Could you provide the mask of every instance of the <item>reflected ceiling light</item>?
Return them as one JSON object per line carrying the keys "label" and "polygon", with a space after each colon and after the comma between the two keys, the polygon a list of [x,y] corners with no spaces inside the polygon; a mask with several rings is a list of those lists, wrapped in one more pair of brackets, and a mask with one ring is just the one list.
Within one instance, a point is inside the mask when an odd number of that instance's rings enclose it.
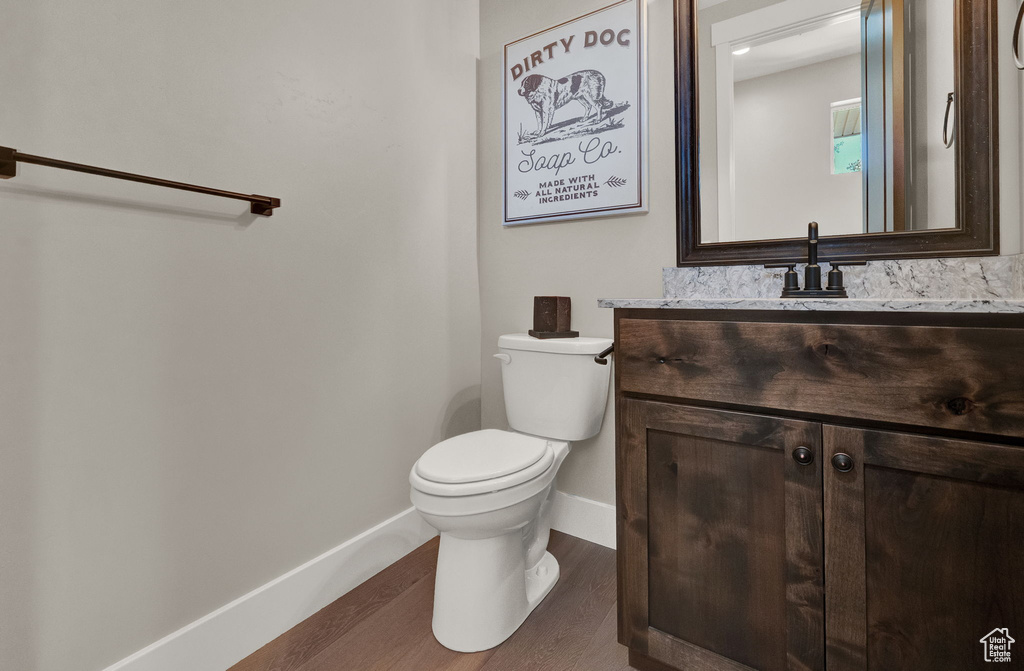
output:
{"label": "reflected ceiling light", "polygon": [[737,49],[732,52],[732,54],[738,56],[743,55],[747,53],[751,50],[751,47],[747,46],[749,47],[745,47]]}

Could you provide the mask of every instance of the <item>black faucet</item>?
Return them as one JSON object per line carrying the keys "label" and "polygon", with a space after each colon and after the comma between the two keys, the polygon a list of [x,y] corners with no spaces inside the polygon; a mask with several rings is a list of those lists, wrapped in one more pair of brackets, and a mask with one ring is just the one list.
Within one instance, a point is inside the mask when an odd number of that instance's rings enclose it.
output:
{"label": "black faucet", "polygon": [[781,268],[788,268],[784,276],[784,287],[781,298],[847,298],[848,294],[843,284],[843,272],[838,269],[842,266],[865,266],[867,261],[827,261],[831,267],[828,276],[828,287],[822,288],[821,268],[818,262],[818,224],[812,221],[808,226],[808,262],[804,272],[804,288],[800,289],[795,268],[797,263],[768,264],[763,267],[770,269]]}

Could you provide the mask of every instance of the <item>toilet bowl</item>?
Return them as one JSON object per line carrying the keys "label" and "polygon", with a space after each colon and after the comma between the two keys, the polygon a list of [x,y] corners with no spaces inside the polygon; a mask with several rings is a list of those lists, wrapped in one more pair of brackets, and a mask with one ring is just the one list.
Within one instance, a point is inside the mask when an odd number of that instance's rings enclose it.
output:
{"label": "toilet bowl", "polygon": [[450,438],[430,448],[415,464],[410,474],[411,501],[425,520],[440,532],[432,627],[439,643],[460,653],[490,649],[508,638],[552,589],[559,576],[558,562],[546,551],[550,529],[550,510],[556,474],[570,450],[571,441],[591,437],[600,430],[608,391],[608,367],[595,364],[593,356],[610,346],[611,340],[596,337],[544,342],[519,333],[498,339],[506,406],[512,430],[487,429]]}
{"label": "toilet bowl", "polygon": [[555,475],[571,446],[566,442],[558,442],[496,430],[485,430],[452,438],[469,448],[473,442],[485,445],[509,436],[540,444],[544,448],[541,460],[516,472],[491,479],[462,483],[438,483],[424,478],[415,468],[410,476],[412,502],[426,521],[439,531],[441,536],[435,585],[433,629],[436,639],[451,650],[471,652],[488,649],[502,642],[518,628],[533,609],[551,590],[558,578],[558,564],[546,549],[550,527],[548,516]]}

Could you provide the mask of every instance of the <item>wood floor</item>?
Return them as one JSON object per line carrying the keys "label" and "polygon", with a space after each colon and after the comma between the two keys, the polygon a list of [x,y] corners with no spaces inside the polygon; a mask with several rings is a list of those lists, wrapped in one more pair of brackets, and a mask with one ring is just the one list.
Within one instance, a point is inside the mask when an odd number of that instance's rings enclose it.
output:
{"label": "wood floor", "polygon": [[554,531],[548,548],[560,563],[560,578],[554,589],[513,636],[495,649],[466,655],[449,651],[434,640],[431,631],[432,602],[438,542],[435,538],[232,667],[229,671],[337,671],[341,670],[422,671],[444,670],[463,671],[628,671],[627,650],[616,642],[615,581],[615,551]]}

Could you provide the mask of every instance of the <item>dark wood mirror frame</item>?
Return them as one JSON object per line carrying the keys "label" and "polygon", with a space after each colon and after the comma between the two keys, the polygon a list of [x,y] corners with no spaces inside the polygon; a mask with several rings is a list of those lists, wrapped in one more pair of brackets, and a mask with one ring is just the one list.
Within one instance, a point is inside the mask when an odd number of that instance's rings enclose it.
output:
{"label": "dark wood mirror frame", "polygon": [[[956,102],[956,219],[958,228],[896,233],[873,233],[823,237],[819,246],[822,258],[836,260],[914,258],[997,255],[999,251],[997,0],[954,0],[956,14],[954,47]],[[699,147],[696,18],[698,0],[675,0],[677,187],[677,266],[761,264],[771,262],[800,262],[806,259],[806,239],[795,239],[702,243],[700,234]]]}

